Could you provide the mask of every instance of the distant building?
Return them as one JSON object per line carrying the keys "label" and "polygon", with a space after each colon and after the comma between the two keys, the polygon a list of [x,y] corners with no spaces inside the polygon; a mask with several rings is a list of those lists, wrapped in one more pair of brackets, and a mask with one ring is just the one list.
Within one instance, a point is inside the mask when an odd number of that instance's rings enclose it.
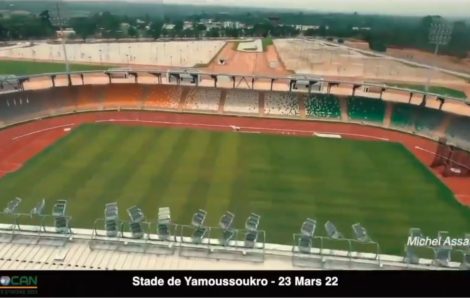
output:
{"label": "distant building", "polygon": [[305,31],[310,29],[315,30],[319,30],[320,28],[320,26],[318,25],[295,25],[295,29],[302,31]]}
{"label": "distant building", "polygon": [[372,29],[369,27],[359,27],[356,26],[352,27],[352,30],[355,31],[369,31]]}
{"label": "distant building", "polygon": [[167,30],[173,30],[175,28],[175,24],[164,24],[162,28],[162,29]]}
{"label": "distant building", "polygon": [[65,28],[64,30],[60,30],[56,31],[56,34],[57,38],[69,38],[75,36],[76,34],[75,30],[71,28]]}
{"label": "distant building", "polygon": [[230,28],[231,29],[241,29],[245,27],[245,24],[242,23],[237,21],[236,22],[230,21],[225,21],[221,24],[224,29]]}
{"label": "distant building", "polygon": [[224,21],[223,23],[223,27],[224,29],[229,28],[235,28],[235,23],[231,21]]}
{"label": "distant building", "polygon": [[269,16],[268,19],[272,25],[277,26],[275,25],[279,25],[280,21],[280,17],[276,16]]}
{"label": "distant building", "polygon": [[127,34],[129,30],[130,26],[130,24],[128,23],[121,23],[120,26],[120,30],[125,34]]}
{"label": "distant building", "polygon": [[183,26],[183,30],[192,29],[193,27],[193,23],[190,21],[184,21]]}

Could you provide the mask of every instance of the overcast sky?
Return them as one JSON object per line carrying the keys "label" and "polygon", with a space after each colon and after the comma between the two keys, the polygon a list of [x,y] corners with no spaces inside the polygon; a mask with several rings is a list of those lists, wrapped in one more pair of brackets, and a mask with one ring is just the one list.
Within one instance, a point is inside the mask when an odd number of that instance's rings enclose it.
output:
{"label": "overcast sky", "polygon": [[[403,15],[421,15],[438,14],[444,16],[449,16],[470,17],[470,0],[103,0],[83,0],[86,1],[98,1],[102,2],[109,1],[118,1],[154,3],[183,4],[212,5],[245,6],[249,7],[288,8],[303,10],[311,10],[335,12],[351,12],[356,11],[359,13],[373,13]],[[65,0],[68,1],[78,1],[76,0]]]}

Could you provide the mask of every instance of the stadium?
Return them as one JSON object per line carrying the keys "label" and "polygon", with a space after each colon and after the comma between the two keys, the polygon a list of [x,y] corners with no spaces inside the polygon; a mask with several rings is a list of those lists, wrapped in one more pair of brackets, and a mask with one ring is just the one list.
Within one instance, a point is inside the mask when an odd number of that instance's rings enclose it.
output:
{"label": "stadium", "polygon": [[[411,87],[426,82],[425,71],[388,58],[367,56],[315,40],[299,39],[294,41],[277,40],[266,48],[260,40],[240,42],[236,48],[233,41],[183,42],[167,42],[157,46],[142,44],[143,56],[125,57],[111,50],[103,57],[100,45],[67,45],[72,62],[97,61],[117,66],[109,69],[50,73],[2,78],[0,94],[0,267],[6,269],[90,269],[109,270],[132,269],[426,269],[468,269],[470,232],[470,107],[465,80],[444,72],[435,73],[433,80],[440,86],[426,91]],[[0,55],[13,58],[55,60],[63,58],[45,45],[10,47]],[[416,238],[443,239],[420,247],[410,245],[410,239]],[[156,52],[161,66],[151,66],[145,55]],[[460,246],[447,245],[446,238],[459,240]],[[139,44],[117,46],[121,49],[139,48]],[[325,51],[317,55],[298,54],[313,51]],[[94,53],[84,57],[79,51]],[[173,54],[168,58],[162,47]]]}

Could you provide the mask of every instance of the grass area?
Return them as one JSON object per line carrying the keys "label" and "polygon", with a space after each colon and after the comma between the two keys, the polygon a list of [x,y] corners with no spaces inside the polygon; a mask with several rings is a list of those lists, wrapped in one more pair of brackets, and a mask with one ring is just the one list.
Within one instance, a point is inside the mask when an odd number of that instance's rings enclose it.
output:
{"label": "grass area", "polygon": [[[24,75],[45,73],[60,72],[65,71],[65,65],[62,63],[40,62],[21,61],[0,60],[0,75],[5,75],[9,74],[18,75]],[[71,71],[103,70],[110,68],[112,66],[98,65],[72,64],[70,66]]]}
{"label": "grass area", "polygon": [[16,196],[23,198],[21,211],[28,212],[42,197],[47,199],[46,209],[49,213],[56,199],[68,199],[73,227],[91,227],[95,218],[102,217],[105,203],[115,201],[119,202],[121,219],[127,219],[126,209],[135,204],[142,208],[150,220],[155,219],[158,207],[170,206],[175,223],[189,224],[193,213],[200,207],[208,211],[207,224],[214,227],[225,210],[236,213],[235,226],[241,228],[250,212],[256,212],[262,216],[260,228],[267,230],[267,242],[291,244],[293,233],[298,232],[302,221],[307,217],[316,218],[319,223],[317,233],[324,235],[323,224],[331,219],[346,236],[352,236],[351,225],[358,222],[367,227],[372,238],[378,240],[384,253],[401,254],[410,227],[421,227],[426,234],[435,236],[438,230],[445,230],[458,237],[470,230],[470,210],[458,204],[449,190],[401,144],[393,143],[215,132],[181,129],[123,126],[108,124],[87,124],[76,129],[29,161],[19,170],[0,179],[0,207]]}
{"label": "grass area", "polygon": [[273,41],[271,37],[266,37],[262,39],[262,45],[263,51],[266,51],[268,46],[273,45]]}
{"label": "grass area", "polygon": [[[465,93],[459,90],[454,89],[446,87],[438,86],[430,86],[429,88],[429,92],[438,94],[444,96],[449,96],[461,99],[466,99],[467,97]],[[421,85],[401,84],[386,84],[389,86],[394,87],[398,87],[412,89],[419,91],[425,91],[425,85]]]}

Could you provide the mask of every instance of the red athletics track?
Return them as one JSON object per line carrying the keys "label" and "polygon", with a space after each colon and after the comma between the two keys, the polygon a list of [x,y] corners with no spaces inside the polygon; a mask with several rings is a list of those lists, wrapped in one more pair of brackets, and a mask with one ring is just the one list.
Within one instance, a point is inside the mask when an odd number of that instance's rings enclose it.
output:
{"label": "red athletics track", "polygon": [[[99,122],[116,122],[131,125],[166,126],[176,126],[215,130],[232,130],[232,126],[240,127],[240,131],[247,131],[263,133],[272,133],[310,136],[314,133],[330,133],[339,134],[347,138],[370,140],[385,140],[401,142],[425,164],[429,165],[433,158],[437,145],[434,141],[412,135],[375,127],[353,124],[277,119],[240,117],[213,115],[171,113],[167,112],[152,112],[122,111],[120,112],[97,112],[76,114],[34,121],[0,130],[0,177],[21,167],[23,163],[66,134],[65,128],[72,128],[82,123]],[[440,170],[432,169],[439,178],[452,189],[458,200],[463,204],[470,206],[470,179],[458,177],[442,177]]]}

